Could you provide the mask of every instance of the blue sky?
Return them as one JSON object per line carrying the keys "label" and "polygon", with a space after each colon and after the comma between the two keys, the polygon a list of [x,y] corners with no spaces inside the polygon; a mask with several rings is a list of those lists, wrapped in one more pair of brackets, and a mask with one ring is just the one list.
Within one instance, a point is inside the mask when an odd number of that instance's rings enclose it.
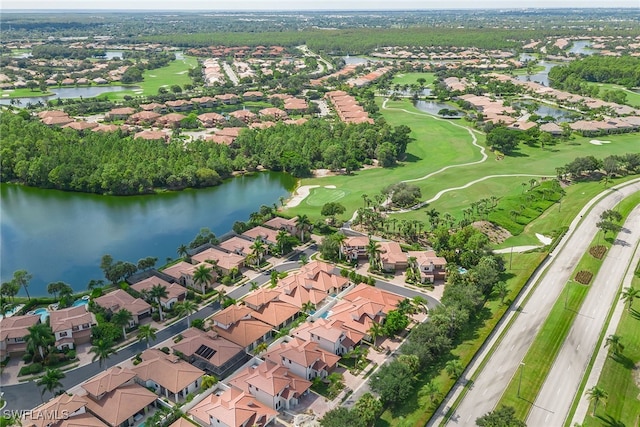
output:
{"label": "blue sky", "polygon": [[291,10],[375,10],[440,9],[445,8],[450,9],[463,8],[467,9],[488,8],[494,9],[515,8],[580,8],[615,7],[640,8],[640,0],[522,0],[518,2],[511,0],[489,0],[482,2],[475,0],[450,0],[445,2],[432,0],[397,0],[392,2],[379,0],[353,0],[349,1],[339,0],[238,0],[234,1],[172,0],[111,0],[104,2],[81,0],[2,0],[2,9],[110,9],[186,10]]}

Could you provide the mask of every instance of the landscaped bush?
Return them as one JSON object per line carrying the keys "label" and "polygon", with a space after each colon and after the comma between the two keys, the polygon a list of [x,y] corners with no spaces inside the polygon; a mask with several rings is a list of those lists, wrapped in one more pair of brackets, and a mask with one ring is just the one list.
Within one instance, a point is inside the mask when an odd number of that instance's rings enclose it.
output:
{"label": "landscaped bush", "polygon": [[43,367],[41,363],[33,363],[33,364],[22,367],[19,372],[18,376],[31,375],[37,374],[43,371]]}
{"label": "landscaped bush", "polygon": [[166,347],[163,347],[159,350],[166,354],[169,354],[170,353],[170,349],[169,348],[165,346]]}
{"label": "landscaped bush", "polygon": [[156,321],[160,321],[160,316],[158,312],[153,312],[152,315],[152,320]]}

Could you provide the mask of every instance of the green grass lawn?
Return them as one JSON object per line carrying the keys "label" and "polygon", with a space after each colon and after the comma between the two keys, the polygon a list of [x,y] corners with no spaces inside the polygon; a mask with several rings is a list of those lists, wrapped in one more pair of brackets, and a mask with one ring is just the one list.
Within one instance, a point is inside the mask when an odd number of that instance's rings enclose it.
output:
{"label": "green grass lawn", "polygon": [[629,105],[636,107],[640,107],[640,93],[629,90],[623,86],[618,85],[614,84],[602,83],[587,83],[592,86],[597,86],[600,90],[600,95],[606,90],[623,90],[627,97],[627,101]]}
{"label": "green grass lawn", "polygon": [[417,79],[422,78],[426,79],[425,86],[431,85],[435,80],[435,73],[405,73],[403,74],[396,74],[391,83],[393,87],[396,84],[404,85],[405,84],[411,85],[412,84],[418,84]]}
{"label": "green grass lawn", "polygon": [[[49,96],[55,94],[50,91],[42,92],[37,88],[33,89],[23,88],[19,88],[17,89],[8,89],[0,91],[0,97],[5,98],[30,97],[36,97]],[[25,104],[29,100],[25,100],[21,103]]]}

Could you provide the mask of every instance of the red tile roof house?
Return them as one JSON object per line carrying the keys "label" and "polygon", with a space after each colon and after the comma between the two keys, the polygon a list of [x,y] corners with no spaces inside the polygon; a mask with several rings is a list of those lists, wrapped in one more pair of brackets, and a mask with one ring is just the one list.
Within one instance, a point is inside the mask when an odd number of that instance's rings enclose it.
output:
{"label": "red tile roof house", "polygon": [[216,95],[215,98],[223,104],[228,105],[234,104],[238,103],[240,99],[237,95],[233,94],[219,94],[221,95]]}
{"label": "red tile roof house", "polygon": [[152,111],[158,113],[165,113],[167,112],[167,108],[164,104],[154,103],[150,103],[148,104],[142,104],[141,103],[140,108],[145,111]]}
{"label": "red tile roof house", "polygon": [[278,230],[284,230],[293,235],[298,235],[298,230],[296,225],[297,217],[289,219],[280,217],[274,217],[264,223],[264,226]]}
{"label": "red tile roof house", "polygon": [[257,115],[249,110],[243,110],[237,110],[229,113],[229,116],[237,119],[247,124],[252,123],[256,120],[257,120]]}
{"label": "red tile roof house", "polygon": [[300,314],[300,308],[288,303],[275,300],[259,306],[250,313],[251,317],[267,324],[276,330],[280,330],[295,320]]}
{"label": "red tile roof house", "polygon": [[0,361],[4,361],[8,356],[22,356],[26,351],[26,347],[25,336],[29,334],[28,328],[40,322],[40,316],[36,315],[25,315],[23,316],[13,316],[0,319]]}
{"label": "red tile roof house", "polygon": [[166,100],[165,105],[173,110],[173,111],[178,112],[187,112],[192,110],[193,108],[193,104],[191,101],[183,100],[177,100],[175,101],[167,101]]}
{"label": "red tile roof house", "polygon": [[345,258],[350,260],[365,259],[368,257],[366,249],[369,242],[369,238],[364,236],[353,236],[351,237],[347,237],[341,246],[340,251]]}
{"label": "red tile roof house", "polygon": [[306,379],[311,380],[317,377],[322,378],[326,378],[330,372],[334,370],[340,357],[319,347],[318,343],[310,341],[305,341],[298,338],[292,338],[286,337],[283,341],[276,344],[272,344],[268,350],[264,355],[264,358],[289,369],[294,374]]}
{"label": "red tile roof house", "polygon": [[389,241],[380,241],[379,245],[381,253],[380,258],[382,265],[382,269],[385,271],[394,271],[406,269],[408,266],[408,260],[407,253],[403,252],[400,246],[397,242]]}
{"label": "red tile roof house", "polygon": [[193,407],[188,413],[200,425],[212,427],[263,427],[268,425],[277,417],[278,412],[265,405],[260,402],[252,395],[234,387],[229,388],[225,391],[221,391],[222,385],[219,385],[217,390]]}
{"label": "red tile roof house", "polygon": [[228,275],[233,268],[242,268],[244,264],[244,257],[233,253],[228,253],[216,248],[208,248],[201,252],[192,256],[192,260],[199,263],[207,262],[220,268],[223,274]]}
{"label": "red tile roof house", "polygon": [[141,111],[130,116],[127,121],[128,123],[138,125],[146,125],[148,126],[154,124],[156,120],[162,115],[158,113],[153,111]]}
{"label": "red tile roof house", "polygon": [[288,285],[292,282],[288,282],[289,277],[295,277],[295,282],[302,284],[309,289],[314,289],[323,292],[327,295],[332,294],[336,294],[348,287],[349,283],[348,279],[339,275],[333,274],[334,266],[328,263],[316,260],[309,263],[301,267],[300,271],[295,275],[282,279],[280,283],[284,285]]}
{"label": "red tile roof house", "polygon": [[121,288],[114,291],[93,300],[94,303],[113,313],[115,313],[122,309],[127,310],[132,313],[132,319],[130,322],[130,327],[140,323],[142,319],[150,317],[152,312],[152,306],[141,298],[135,298]]}
{"label": "red tile roof house", "polygon": [[248,91],[244,93],[243,94],[243,99],[246,101],[255,101],[262,100],[264,96],[263,92],[259,91]]}
{"label": "red tile roof house", "polygon": [[407,255],[411,258],[415,258],[415,264],[419,269],[423,283],[428,281],[432,283],[436,281],[442,281],[446,279],[446,268],[447,262],[444,257],[438,257],[434,251],[409,251]]}
{"label": "red tile roof house", "polygon": [[355,302],[358,298],[363,298],[375,303],[384,305],[382,310],[386,315],[390,310],[395,310],[401,301],[405,300],[405,297],[374,287],[364,284],[360,284],[343,296],[344,300]]}
{"label": "red tile roof house", "polygon": [[26,427],[106,427],[108,426],[92,414],[88,413],[85,409],[89,399],[76,395],[62,394],[30,411],[26,412],[21,421],[21,426]]}
{"label": "red tile roof house", "polygon": [[67,116],[50,116],[42,119],[41,118],[42,123],[48,126],[63,126],[70,123],[74,121],[71,117]]}
{"label": "red tile roof house", "polygon": [[91,336],[91,328],[97,325],[95,315],[87,310],[87,305],[81,305],[79,306],[51,311],[49,319],[52,330],[55,336],[55,346],[60,350],[75,348],[77,345],[90,342]]}
{"label": "red tile roof house", "polygon": [[253,311],[247,307],[243,306],[232,305],[217,313],[212,317],[213,325],[213,330],[220,336],[228,340],[241,346],[248,352],[252,351],[258,345],[271,337],[273,329],[270,325],[252,318],[250,314]]}
{"label": "red tile roof house", "polygon": [[66,128],[70,128],[80,132],[86,130],[93,129],[99,126],[99,124],[95,122],[77,121],[73,121],[61,127]]}
{"label": "red tile roof house", "polygon": [[124,107],[120,108],[115,108],[108,112],[105,117],[106,120],[126,120],[130,116],[136,112],[136,110],[130,107]]}
{"label": "red tile roof house", "polygon": [[220,114],[213,112],[209,113],[204,113],[197,116],[203,126],[207,128],[211,128],[222,125],[222,124],[226,123],[225,117]]}
{"label": "red tile roof house", "polygon": [[275,230],[261,226],[256,226],[242,233],[242,236],[246,237],[254,241],[259,239],[268,244],[273,245],[277,245],[277,236],[278,232]]}
{"label": "red tile roof house", "polygon": [[172,345],[171,347],[175,354],[178,354],[194,366],[206,372],[214,375],[219,379],[225,378],[234,371],[247,362],[250,356],[245,352],[243,347],[219,336],[216,332],[212,331],[205,332],[192,327],[181,333],[183,338],[177,343]]}
{"label": "red tile roof house", "polygon": [[289,410],[295,407],[298,403],[300,397],[307,393],[311,386],[311,382],[291,373],[288,369],[277,364],[269,360],[262,361],[256,360],[256,363],[246,368],[235,375],[228,381],[229,384],[255,396],[257,400],[275,410]]}
{"label": "red tile roof house", "polygon": [[134,139],[140,138],[147,140],[161,140],[167,142],[169,139],[169,135],[162,131],[147,130],[143,130],[134,134]]}
{"label": "red tile roof house", "polygon": [[146,388],[134,382],[135,374],[131,369],[114,367],[87,381],[80,386],[87,392],[86,398],[87,402],[86,409],[110,427],[117,427],[132,426],[147,414],[149,409],[157,401],[157,395]]}
{"label": "red tile roof house", "polygon": [[[206,293],[207,289],[212,289],[216,286],[214,284],[218,277],[217,271],[208,263],[203,262],[195,265],[182,261],[165,269],[161,272],[174,278],[179,283],[183,286],[190,288],[202,293]],[[211,269],[212,281],[208,284],[196,284],[194,280],[194,271],[201,266],[205,266],[207,268]]]}
{"label": "red tile roof house", "polygon": [[363,339],[365,334],[360,333],[344,326],[344,322],[337,320],[330,320],[321,318],[313,322],[306,322],[293,331],[291,335],[306,341],[317,343],[320,348],[337,355],[343,355],[354,349]]}
{"label": "red tile roof house", "polygon": [[275,107],[269,107],[260,110],[259,115],[262,119],[267,118],[272,118],[275,120],[283,120],[288,118],[288,114],[285,111]]}
{"label": "red tile roof house", "polygon": [[385,305],[371,301],[367,298],[359,297],[353,301],[343,300],[332,307],[331,314],[331,320],[337,320],[342,321],[345,327],[353,330],[363,335],[365,339],[370,340],[369,331],[374,323],[384,323],[384,319],[386,318]]}
{"label": "red tile roof house", "polygon": [[166,128],[170,128],[172,129],[181,127],[181,121],[187,117],[182,114],[178,113],[170,113],[168,114],[157,118],[155,124],[158,126],[162,126]]}
{"label": "red tile roof house", "polygon": [[305,286],[305,282],[304,277],[300,276],[300,281],[290,279],[288,282],[280,282],[275,290],[279,292],[278,300],[286,302],[297,307],[301,310],[305,304],[311,302],[315,307],[319,307],[327,297],[327,293],[318,289],[315,289],[309,285]]}
{"label": "red tile roof house", "polygon": [[185,399],[189,393],[193,393],[199,388],[205,372],[174,355],[168,355],[161,351],[156,349],[146,349],[141,356],[143,362],[132,368],[136,375],[136,382],[148,388],[154,388],[157,394],[173,400],[177,403],[180,399]]}
{"label": "red tile roof house", "polygon": [[205,97],[197,98],[192,98],[191,101],[192,102],[194,106],[198,106],[200,108],[212,108],[218,105],[217,101],[214,97],[210,97],[206,96]]}
{"label": "red tile roof house", "polygon": [[227,251],[235,253],[242,256],[246,256],[254,251],[250,248],[253,244],[253,240],[248,239],[241,236],[235,236],[220,243],[218,246]]}
{"label": "red tile roof house", "polygon": [[160,299],[160,302],[164,308],[171,309],[175,303],[182,301],[186,298],[187,289],[179,284],[177,283],[170,283],[156,276],[152,276],[134,284],[130,287],[141,294],[149,291],[156,285],[160,285],[166,288],[167,293],[167,297]]}

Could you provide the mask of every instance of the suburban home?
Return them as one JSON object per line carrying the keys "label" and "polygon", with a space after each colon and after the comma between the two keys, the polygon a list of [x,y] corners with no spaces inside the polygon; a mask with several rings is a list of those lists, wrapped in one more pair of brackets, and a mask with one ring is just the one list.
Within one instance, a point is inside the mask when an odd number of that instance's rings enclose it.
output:
{"label": "suburban home", "polygon": [[344,327],[351,329],[363,335],[366,339],[370,339],[369,332],[374,323],[383,324],[386,317],[385,305],[373,302],[366,298],[358,297],[354,301],[342,300],[331,308],[331,319],[342,321]]}
{"label": "suburban home", "polygon": [[255,396],[257,400],[271,408],[277,410],[290,410],[296,406],[301,396],[305,394],[311,386],[311,382],[291,373],[288,369],[280,365],[269,360],[261,361],[256,359],[256,363],[242,370],[232,377],[227,383]]}
{"label": "suburban home", "polygon": [[251,292],[244,297],[243,301],[246,307],[248,307],[252,310],[258,310],[265,305],[273,301],[277,301],[279,298],[280,292],[278,289],[274,289],[266,287],[262,287],[264,288],[257,289]]}
{"label": "suburban home", "polygon": [[177,403],[181,399],[186,398],[188,394],[196,391],[199,387],[205,372],[174,355],[168,355],[161,351],[156,349],[147,349],[142,353],[141,358],[144,361],[131,369],[136,373],[136,382],[148,388],[154,388],[157,394],[173,400]]}
{"label": "suburban home", "polygon": [[154,111],[142,111],[129,116],[127,123],[138,125],[152,125],[162,115]]}
{"label": "suburban home", "polygon": [[247,124],[252,123],[257,119],[257,115],[249,110],[241,109],[243,110],[237,110],[229,113],[229,116],[237,119]]}
{"label": "suburban home", "polygon": [[244,266],[244,257],[233,253],[228,253],[216,248],[208,248],[201,252],[192,256],[192,260],[198,263],[206,262],[210,264],[214,265],[220,269],[224,275],[228,275],[232,269],[237,268],[238,270]]}
{"label": "suburban home", "polygon": [[288,116],[287,112],[278,108],[274,107],[270,107],[262,109],[259,112],[259,116],[263,118],[267,117],[272,118],[275,120],[283,120],[288,118]]}
{"label": "suburban home", "polygon": [[162,140],[166,142],[169,140],[169,134],[166,133],[160,130],[144,130],[134,134],[134,139],[138,138],[148,140]]}
{"label": "suburban home", "polygon": [[193,407],[188,413],[192,418],[202,426],[217,427],[263,427],[268,425],[274,420],[278,413],[277,411],[265,405],[259,401],[252,395],[232,386],[224,390],[220,384],[215,391]]}
{"label": "suburban home", "polygon": [[431,251],[409,251],[408,256],[415,259],[414,264],[420,271],[422,282],[429,282],[442,281],[446,279],[446,270],[447,262],[444,257],[438,257],[434,251],[430,250]]}
{"label": "suburban home", "polygon": [[285,340],[277,344],[272,345],[264,355],[264,358],[289,369],[294,374],[306,379],[311,380],[317,377],[322,378],[326,378],[331,371],[337,366],[340,356],[320,348],[317,342],[309,341],[305,341],[298,338],[285,338]]}
{"label": "suburban home", "polygon": [[275,230],[261,226],[256,226],[242,233],[242,235],[254,241],[259,239],[266,243],[270,245],[277,245],[277,236],[278,232]]}
{"label": "suburban home", "polygon": [[115,108],[109,111],[105,116],[105,120],[126,120],[132,115],[136,113],[136,110],[130,107],[124,107],[120,108]]}
{"label": "suburban home", "polygon": [[51,117],[46,117],[41,120],[42,123],[46,125],[51,127],[54,126],[63,126],[68,124],[74,121],[71,117],[67,116],[55,116]]}
{"label": "suburban home", "polygon": [[143,111],[151,111],[162,114],[167,112],[167,108],[164,104],[156,103],[151,103],[147,104],[141,104],[140,107]]}
{"label": "suburban home", "polygon": [[253,244],[253,240],[248,239],[241,236],[235,236],[217,245],[221,248],[229,252],[232,252],[242,256],[246,256],[254,251],[250,248]]}
{"label": "suburban home", "polygon": [[[198,292],[205,293],[207,289],[212,289],[218,277],[218,274],[214,267],[212,268],[211,264],[202,262],[195,265],[182,261],[165,269],[161,272],[175,279],[180,285],[190,288],[196,289]],[[194,280],[194,271],[202,266],[209,267],[212,278],[211,283],[205,284],[205,288],[203,289],[201,284],[196,284]]]}
{"label": "suburban home", "polygon": [[247,361],[249,357],[245,352],[243,347],[219,336],[216,332],[212,331],[205,332],[193,327],[188,329],[181,334],[183,338],[177,343],[171,346],[175,354],[180,354],[183,358],[196,367],[221,379],[227,376]]}
{"label": "suburban home", "polygon": [[263,92],[259,91],[248,91],[243,94],[243,99],[246,101],[255,101],[262,100],[264,96]]}
{"label": "suburban home", "polygon": [[156,276],[152,276],[148,278],[136,283],[130,286],[132,289],[142,294],[148,293],[155,285],[160,285],[166,288],[167,297],[160,298],[160,302],[164,308],[171,309],[175,303],[183,301],[186,297],[187,289],[179,284],[177,283],[170,283]]}
{"label": "suburban home", "polygon": [[233,94],[220,94],[215,96],[215,99],[221,102],[222,104],[229,105],[238,103],[240,99],[237,95]]}
{"label": "suburban home", "polygon": [[205,97],[196,98],[192,98],[191,101],[192,102],[195,107],[196,105],[201,108],[212,108],[216,106],[218,104],[215,98],[207,96],[203,96]]}
{"label": "suburban home", "polygon": [[207,128],[210,128],[222,125],[227,121],[224,116],[220,114],[213,112],[208,113],[204,113],[197,116],[203,126]]}
{"label": "suburban home", "polygon": [[152,306],[141,298],[135,298],[121,288],[93,300],[95,304],[113,313],[115,313],[123,309],[127,310],[132,313],[132,319],[129,326],[131,327],[140,323],[142,319],[150,317],[152,312]]}
{"label": "suburban home", "polygon": [[92,414],[86,411],[88,399],[81,396],[71,394],[62,394],[47,402],[35,408],[31,411],[24,411],[25,415],[22,418],[20,425],[24,427],[106,427],[108,426]]}
{"label": "suburban home", "polygon": [[563,128],[557,124],[552,122],[547,123],[543,124],[540,127],[540,131],[546,132],[552,135],[553,136],[558,136],[562,135],[563,131]]}
{"label": "suburban home", "polygon": [[382,312],[388,315],[388,312],[397,308],[398,304],[407,298],[375,287],[364,284],[360,284],[343,296],[343,300],[354,302],[360,298],[368,300],[375,303],[383,305]]}
{"label": "suburban home", "polygon": [[81,387],[87,392],[86,399],[86,409],[110,427],[134,426],[139,424],[139,420],[145,416],[151,406],[155,406],[157,396],[146,388],[134,383],[135,373],[129,369],[116,366],[105,371],[82,384]]}
{"label": "suburban home", "polygon": [[247,307],[232,305],[223,310],[212,317],[214,331],[221,337],[241,346],[248,352],[253,350],[258,345],[271,337],[272,333],[272,326],[251,317],[252,310]]}
{"label": "suburban home", "polygon": [[121,131],[125,134],[129,129],[127,125],[119,126],[115,124],[97,124],[99,125],[90,130],[92,130],[92,132],[112,132]]}
{"label": "suburban home", "polygon": [[264,226],[278,230],[284,230],[293,235],[297,235],[299,231],[296,224],[298,217],[296,217],[289,219],[276,216],[269,220],[264,223]]}
{"label": "suburban home", "polygon": [[61,127],[66,128],[68,128],[76,130],[81,132],[87,130],[93,129],[99,126],[99,124],[95,122],[79,121],[73,121]]}
{"label": "suburban home", "polygon": [[250,315],[255,319],[259,320],[269,325],[275,329],[280,330],[297,318],[300,314],[300,309],[297,307],[288,303],[276,300],[267,303],[252,311]]}
{"label": "suburban home", "polygon": [[173,111],[178,112],[184,112],[191,111],[193,108],[193,104],[191,101],[185,100],[176,100],[174,101],[167,101],[166,100],[165,105],[173,110]]}
{"label": "suburban home", "polygon": [[160,117],[156,119],[155,125],[160,127],[161,126],[172,129],[181,127],[181,121],[187,117],[182,114],[178,113],[170,113]]}
{"label": "suburban home", "polygon": [[301,285],[308,289],[315,289],[328,295],[332,294],[336,294],[348,287],[349,283],[348,279],[339,275],[333,274],[334,266],[325,262],[315,260],[301,267],[300,271],[296,274],[288,276],[280,281],[281,286],[291,286],[295,284]]}
{"label": "suburban home", "polygon": [[308,108],[308,104],[307,104],[306,100],[298,98],[293,97],[285,100],[284,105],[284,110],[288,113],[301,113],[305,112]]}
{"label": "suburban home", "polygon": [[321,318],[313,322],[306,322],[292,332],[292,336],[299,338],[303,340],[317,343],[320,348],[337,355],[343,355],[354,349],[358,345],[365,335],[344,326],[344,322],[337,320],[330,320]]}
{"label": "suburban home", "polygon": [[393,241],[379,241],[380,252],[380,260],[382,264],[382,269],[385,271],[394,271],[406,269],[408,266],[408,259],[407,254],[403,252],[399,244]]}
{"label": "suburban home", "polygon": [[366,259],[368,255],[366,249],[369,243],[369,238],[364,236],[350,236],[345,239],[340,248],[340,252],[345,258],[349,260]]}
{"label": "suburban home", "polygon": [[49,316],[50,325],[55,336],[55,347],[61,350],[74,348],[79,344],[89,343],[91,338],[91,328],[97,325],[96,319],[94,314],[88,311],[86,304],[84,305],[51,311]]}
{"label": "suburban home", "polygon": [[4,361],[8,356],[22,356],[26,351],[26,347],[25,336],[29,334],[28,328],[42,321],[39,315],[31,315],[17,316],[15,315],[10,317],[3,317],[0,321],[0,361]]}
{"label": "suburban home", "polygon": [[291,281],[285,282],[281,281],[276,289],[280,292],[278,299],[281,301],[286,302],[302,310],[304,305],[310,302],[316,307],[320,306],[325,299],[327,298],[328,294],[318,289],[314,289],[312,286],[306,287],[302,284],[296,281]]}

